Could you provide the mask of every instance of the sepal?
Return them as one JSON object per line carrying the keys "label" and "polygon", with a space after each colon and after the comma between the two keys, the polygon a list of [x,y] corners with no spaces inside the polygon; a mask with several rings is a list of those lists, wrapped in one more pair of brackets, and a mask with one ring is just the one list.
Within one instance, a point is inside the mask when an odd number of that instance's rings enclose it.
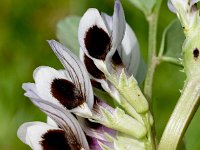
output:
{"label": "sepal", "polygon": [[122,109],[118,108],[114,109],[111,107],[106,105],[96,104],[93,112],[93,116],[91,120],[92,121],[100,123],[106,126],[107,127],[114,129],[126,134],[134,137],[138,139],[142,138],[146,135],[147,131],[145,127],[139,122],[135,119],[126,114]]}

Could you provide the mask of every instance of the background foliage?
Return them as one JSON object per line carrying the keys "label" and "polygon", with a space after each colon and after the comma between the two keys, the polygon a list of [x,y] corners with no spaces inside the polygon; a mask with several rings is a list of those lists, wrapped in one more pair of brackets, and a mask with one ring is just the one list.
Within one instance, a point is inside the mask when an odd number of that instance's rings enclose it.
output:
{"label": "background foliage", "polygon": [[[95,7],[102,11],[106,12],[111,15],[113,10],[114,0],[59,0],[55,1],[51,0],[14,0],[2,0],[0,7],[1,12],[0,13],[0,149],[5,150],[17,150],[30,149],[20,141],[19,141],[16,135],[17,129],[23,122],[38,120],[42,120],[45,121],[45,117],[28,99],[23,96],[23,91],[21,87],[23,82],[33,82],[32,73],[35,68],[42,65],[48,65],[59,69],[61,66],[56,57],[50,49],[46,41],[48,39],[56,39],[56,25],[59,20],[69,15],[77,15],[81,16],[89,7]],[[180,94],[179,90],[182,86],[185,78],[184,74],[179,71],[182,68],[169,64],[163,63],[156,69],[155,80],[153,87],[153,98],[154,104],[153,106],[155,114],[157,133],[158,137],[160,137],[164,127]],[[122,0],[125,12],[127,22],[132,26],[138,38],[143,55],[146,60],[147,57],[147,35],[148,31],[147,24],[142,13],[134,7],[126,0]],[[200,116],[198,112],[189,128],[185,138],[187,149],[194,150],[200,149],[199,139],[200,133],[199,122],[200,124]],[[168,11],[165,0],[161,9],[159,24],[159,28],[158,41],[161,42],[162,32],[164,29],[176,16]]]}

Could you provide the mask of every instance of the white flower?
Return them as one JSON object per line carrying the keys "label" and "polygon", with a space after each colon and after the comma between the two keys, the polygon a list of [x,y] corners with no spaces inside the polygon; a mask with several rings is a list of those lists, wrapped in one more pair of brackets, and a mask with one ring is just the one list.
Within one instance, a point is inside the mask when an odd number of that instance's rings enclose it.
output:
{"label": "white flower", "polygon": [[62,63],[66,70],[56,70],[50,67],[45,66],[39,67],[34,71],[33,76],[36,83],[27,83],[23,84],[23,87],[26,92],[24,95],[31,98],[33,91],[42,99],[46,101],[49,101],[64,108],[69,110],[69,111],[81,116],[88,117],[92,115],[90,110],[93,106],[93,93],[90,81],[86,70],[83,64],[79,61],[77,57],[69,51],[69,50],[59,43],[53,40],[48,42]]}

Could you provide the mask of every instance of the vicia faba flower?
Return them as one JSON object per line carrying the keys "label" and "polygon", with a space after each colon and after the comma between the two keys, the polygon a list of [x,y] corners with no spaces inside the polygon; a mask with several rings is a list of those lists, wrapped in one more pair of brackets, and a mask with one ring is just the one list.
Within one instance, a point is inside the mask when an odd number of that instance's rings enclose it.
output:
{"label": "vicia faba flower", "polygon": [[130,26],[126,23],[123,9],[119,0],[116,0],[115,3],[113,16],[112,17],[104,13],[100,14],[98,10],[93,8],[88,9],[81,19],[80,21],[78,34],[80,46],[80,56],[92,78],[98,81],[99,80],[105,79],[105,76],[101,70],[99,70],[101,63],[98,63],[102,61],[107,65],[109,72],[113,73],[121,74],[122,68],[126,68],[127,74],[136,76],[136,74],[138,71],[140,60],[140,56],[139,45],[135,35]]}
{"label": "vicia faba flower", "polygon": [[123,9],[119,0],[116,0],[115,3],[113,16],[112,17],[104,13],[100,14],[98,10],[93,8],[88,9],[81,19],[80,21],[78,34],[79,38],[80,46],[80,58],[84,63],[89,73],[92,80],[93,86],[99,89],[104,90],[111,94],[119,103],[124,103],[119,100],[119,94],[115,86],[108,81],[104,71],[108,71],[110,74],[119,78],[123,69],[127,76],[135,76],[140,83],[143,78],[140,73],[140,77],[137,76],[138,69],[141,62],[139,46],[137,39],[133,31],[130,27],[125,20]]}
{"label": "vicia faba flower", "polygon": [[[55,149],[61,150],[68,149],[74,150],[87,149],[101,149],[101,146],[107,145],[108,147],[114,145],[109,142],[105,139],[104,132],[111,136],[116,135],[116,131],[105,127],[102,125],[96,125],[95,129],[92,129],[92,125],[88,126],[89,122],[91,124],[95,124],[88,121],[86,123],[86,120],[78,116],[83,116],[89,119],[92,115],[91,110],[92,112],[94,101],[94,97],[93,92],[91,88],[91,84],[83,64],[78,60],[78,58],[62,45],[54,40],[48,42],[52,48],[66,69],[67,70],[60,70],[58,71],[52,68],[48,67],[38,67],[34,72],[35,85],[34,83],[27,83],[23,84],[23,87],[26,92],[25,96],[29,97],[32,102],[51,118],[48,123],[36,122],[32,122],[26,123],[21,126],[18,131],[18,136],[23,142],[27,144],[33,149],[37,150],[44,149],[44,150]],[[79,119],[77,120],[71,113],[75,113]],[[83,132],[82,127],[85,132]],[[87,137],[86,138],[85,133],[86,133]],[[88,144],[89,141],[90,147]],[[81,125],[80,127],[79,122]]]}
{"label": "vicia faba flower", "polygon": [[65,68],[65,70],[56,70],[50,67],[45,66],[39,67],[34,71],[33,76],[35,83],[25,83],[23,86],[24,90],[26,90],[25,96],[30,97],[30,91],[28,90],[31,86],[40,98],[44,100],[49,101],[62,107],[78,115],[86,117],[90,117],[92,115],[90,110],[93,106],[93,93],[91,85],[90,80],[83,64],[79,61],[77,57],[70,52],[69,50],[59,43],[55,41],[48,41],[53,50],[60,60]]}
{"label": "vicia faba flower", "polygon": [[31,99],[33,103],[37,106],[49,116],[53,118],[58,125],[59,126],[54,126],[46,123],[38,122],[33,122],[23,123],[18,130],[18,136],[25,144],[29,145],[32,149],[37,150],[48,150],[52,149],[57,150],[64,150],[68,149],[73,150],[78,150],[89,149],[88,143],[86,139],[85,135],[78,122],[75,118],[70,112],[65,109],[47,101],[41,100],[35,94]]}
{"label": "vicia faba flower", "polygon": [[[124,149],[124,147],[133,147],[136,149],[145,149],[145,143],[148,142],[148,138],[146,138],[148,131],[146,124],[149,120],[143,121],[151,116],[148,110],[148,104],[139,88],[136,79],[132,76],[136,74],[140,61],[139,45],[133,31],[127,23],[126,25],[123,9],[119,0],[115,0],[114,12],[112,17],[102,13],[101,16],[97,9],[91,8],[85,13],[80,22],[79,29],[79,39],[82,59],[84,64],[69,50],[59,43],[54,40],[47,41],[63,65],[65,69],[59,70],[46,66],[42,66],[35,69],[33,76],[35,83],[24,83],[22,88],[26,91],[25,96],[29,97],[33,104],[34,104],[49,117],[47,123],[37,122],[31,122],[23,124],[18,131],[18,137],[33,149],[40,150],[60,150],[64,149],[79,150],[105,150],[103,149],[112,150]],[[94,80],[102,86],[119,104],[110,106],[94,95],[90,79]]]}
{"label": "vicia faba flower", "polygon": [[[119,0],[116,0],[115,3],[113,16],[111,17],[104,13],[100,14],[98,10],[93,8],[88,9],[81,19],[79,25],[79,29],[78,34],[81,52],[80,53],[81,58],[85,65],[88,71],[93,82],[93,86],[102,90],[103,89],[121,105],[128,111],[134,112],[127,107],[130,107],[126,105],[127,101],[132,105],[137,112],[141,113],[148,111],[148,103],[141,92],[139,88],[132,88],[138,86],[137,81],[130,76],[135,76],[138,71],[140,61],[140,57],[139,46],[136,38],[134,33],[128,24],[126,23],[123,9],[121,4]],[[127,79],[127,84],[123,84],[128,88],[120,88],[121,83],[119,81],[125,72],[125,80]],[[130,93],[134,89],[136,90],[134,92]],[[129,82],[127,78],[131,78],[130,79]],[[132,95],[128,97],[127,95]]]}

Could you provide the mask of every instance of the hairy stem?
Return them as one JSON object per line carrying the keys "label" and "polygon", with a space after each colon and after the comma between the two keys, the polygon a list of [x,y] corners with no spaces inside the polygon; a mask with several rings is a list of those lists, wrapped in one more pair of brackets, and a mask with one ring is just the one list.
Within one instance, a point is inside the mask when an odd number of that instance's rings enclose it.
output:
{"label": "hairy stem", "polygon": [[184,87],[182,94],[170,118],[164,131],[159,145],[158,150],[176,150],[179,145],[186,130],[198,107],[199,106],[200,90],[200,78],[198,77],[193,77],[192,79],[188,79],[185,84]]}
{"label": "hairy stem", "polygon": [[148,16],[147,15],[147,19],[149,26],[148,43],[148,65],[147,72],[144,85],[144,93],[149,102],[151,103],[152,91],[152,87],[154,74],[157,62],[156,55],[157,35],[157,31],[158,19],[159,11],[162,1],[163,0],[158,0],[158,1],[155,6],[152,13]]}
{"label": "hairy stem", "polygon": [[144,93],[149,102],[150,101],[151,101],[152,92],[152,88],[153,78],[156,66],[156,45],[157,29],[157,14],[153,14],[148,18],[149,30],[149,35],[148,40],[149,44],[148,45],[148,65],[147,72],[145,80],[144,89]]}

